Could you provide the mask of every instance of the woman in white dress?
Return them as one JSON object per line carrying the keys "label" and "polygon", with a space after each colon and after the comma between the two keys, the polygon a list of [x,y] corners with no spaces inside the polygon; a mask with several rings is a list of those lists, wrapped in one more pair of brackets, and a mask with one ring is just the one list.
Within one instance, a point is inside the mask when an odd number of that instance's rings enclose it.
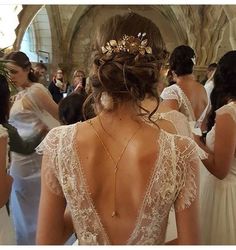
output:
{"label": "woman in white dress", "polygon": [[[115,40],[103,42],[108,47],[100,49],[94,61],[94,68],[90,78],[93,89],[92,95],[94,99],[98,115],[94,118],[84,122],[52,129],[39,147],[43,151],[42,176],[42,190],[40,204],[37,237],[38,244],[63,244],[73,228],[65,216],[66,205],[71,212],[74,229],[81,244],[164,244],[168,217],[171,206],[175,205],[179,244],[198,244],[198,219],[197,212],[198,174],[199,160],[196,144],[188,138],[170,134],[156,126],[151,126],[142,119],[140,106],[143,99],[148,94],[158,99],[156,91],[159,67],[156,56],[148,45],[148,41],[141,43],[142,36],[136,37],[130,36],[131,32],[143,31],[147,29],[147,38],[153,43],[158,37],[151,39],[153,25],[151,21],[134,13],[123,16],[116,16],[108,20],[100,30],[100,35],[106,35],[108,31],[113,32]],[[122,41],[118,42],[121,29],[128,36],[121,36]],[[162,54],[160,49],[157,56]]]}
{"label": "woman in white dress", "polygon": [[200,146],[209,153],[209,157],[203,162],[209,172],[203,184],[203,191],[201,201],[201,214],[200,218],[202,219],[201,228],[203,244],[221,244],[225,245],[230,244],[236,244],[236,156],[236,86],[235,82],[236,76],[236,51],[230,51],[223,56],[220,60],[214,76],[214,87],[211,96],[211,101],[212,107],[208,121],[208,127],[209,131],[206,138],[206,147],[197,140]]}
{"label": "woman in white dress", "polygon": [[176,83],[164,89],[160,97],[164,100],[160,104],[158,111],[160,113],[168,111],[170,109],[179,111],[184,114],[187,118],[189,122],[191,128],[193,132],[197,134],[201,134],[201,127],[207,113],[209,104],[207,94],[204,88],[204,86],[197,82],[193,74],[193,67],[195,63],[196,56],[192,48],[188,46],[182,45],[175,48],[170,57],[169,64],[170,62],[170,70],[172,70]]}
{"label": "woman in white dress", "polygon": [[[46,122],[46,120],[53,121],[53,125],[60,123],[56,121],[57,117],[57,106],[47,90],[42,84],[36,83],[33,81],[35,80],[29,59],[24,53],[19,51],[17,52],[12,52],[4,58],[12,62],[6,63],[11,81],[20,89],[10,110],[9,123],[13,125],[18,131],[21,137],[27,139],[38,133],[38,126]],[[41,157],[35,152],[29,155],[24,155],[13,152],[11,154],[11,160],[10,173],[14,179],[11,195],[10,206],[15,227],[17,244],[22,244],[26,245],[31,244],[35,244],[35,239],[37,218],[40,193]]]}

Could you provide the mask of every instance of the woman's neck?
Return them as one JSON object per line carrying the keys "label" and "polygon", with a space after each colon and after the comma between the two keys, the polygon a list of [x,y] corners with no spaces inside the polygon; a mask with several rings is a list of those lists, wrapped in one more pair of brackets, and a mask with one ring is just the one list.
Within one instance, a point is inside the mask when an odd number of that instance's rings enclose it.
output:
{"label": "woman's neck", "polygon": [[32,82],[28,80],[29,81],[27,81],[21,86],[24,90],[25,89],[31,86],[32,84]]}
{"label": "woman's neck", "polygon": [[109,123],[113,123],[116,122],[120,123],[120,124],[124,122],[127,123],[136,123],[141,121],[140,115],[139,117],[138,114],[138,108],[136,108],[134,104],[130,103],[127,103],[120,105],[113,110],[112,111],[108,111],[104,110],[100,112],[98,116],[99,116],[104,119]]}
{"label": "woman's neck", "polygon": [[176,77],[176,83],[178,84],[182,84],[186,82],[195,81],[196,80],[194,75],[192,74],[187,74],[189,75],[184,75]]}

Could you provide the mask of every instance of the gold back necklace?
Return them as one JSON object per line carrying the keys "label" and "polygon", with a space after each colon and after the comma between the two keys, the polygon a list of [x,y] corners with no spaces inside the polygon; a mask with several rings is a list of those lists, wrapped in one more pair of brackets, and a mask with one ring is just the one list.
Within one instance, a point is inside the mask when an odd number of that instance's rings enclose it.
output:
{"label": "gold back necklace", "polygon": [[114,188],[113,205],[113,210],[111,215],[112,217],[116,217],[118,216],[116,200],[117,186],[117,182],[116,180],[117,174],[119,167],[119,163],[121,160],[126,150],[130,143],[142,126],[140,125],[134,132],[127,141],[122,151],[116,162],[115,160],[110,152],[108,148],[103,141],[97,130],[95,128],[91,120],[87,122],[90,124],[99,140],[101,143],[107,155],[113,163],[114,165],[114,185],[113,190]]}

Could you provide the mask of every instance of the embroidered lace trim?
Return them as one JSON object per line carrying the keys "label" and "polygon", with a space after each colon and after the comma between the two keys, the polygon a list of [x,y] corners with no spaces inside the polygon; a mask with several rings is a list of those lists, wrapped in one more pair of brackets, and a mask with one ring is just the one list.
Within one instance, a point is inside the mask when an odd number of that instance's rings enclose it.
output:
{"label": "embroidered lace trim", "polygon": [[174,84],[164,89],[162,93],[161,94],[161,98],[164,99],[172,99],[177,100],[179,107],[179,111],[185,115],[188,119],[190,121],[196,121],[196,120],[191,104],[189,100],[185,94],[182,90],[178,85]]}
{"label": "embroidered lace trim", "polygon": [[[181,136],[169,134],[161,130],[159,141],[160,148],[159,157],[151,179],[133,232],[128,240],[127,244],[162,244],[164,243],[169,211],[172,205],[175,204],[175,210],[180,211],[190,206],[198,194],[198,174],[200,163],[198,148],[195,143],[189,138]],[[38,153],[44,151],[44,167],[42,170],[42,174],[46,180],[47,185],[52,192],[58,195],[64,195],[72,215],[73,222],[80,244],[109,244],[109,240],[97,213],[93,206],[86,186],[79,159],[79,148],[76,150],[73,140],[77,129],[76,125],[62,126],[51,130],[41,144],[37,148]]]}
{"label": "embroidered lace trim", "polygon": [[163,113],[155,113],[153,116],[154,120],[163,119],[168,121],[172,123],[173,127],[174,126],[177,133],[177,134],[187,136],[192,137],[192,133],[188,123],[186,116],[178,111],[174,110],[171,111]]}

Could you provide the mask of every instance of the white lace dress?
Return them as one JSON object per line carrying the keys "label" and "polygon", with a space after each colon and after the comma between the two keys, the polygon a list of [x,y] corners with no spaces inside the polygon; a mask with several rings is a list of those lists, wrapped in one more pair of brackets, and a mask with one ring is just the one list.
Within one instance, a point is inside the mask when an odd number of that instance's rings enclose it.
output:
{"label": "white lace dress", "polygon": [[[189,207],[196,197],[198,190],[198,184],[194,181],[199,168],[200,161],[198,147],[190,138],[170,134],[161,130],[159,139],[157,143],[159,148],[159,155],[146,192],[132,233],[125,244],[144,244],[164,244],[168,217],[171,207],[174,203],[176,211],[180,211]],[[75,230],[80,244],[85,245],[89,245],[98,244],[107,245],[111,244],[107,233],[93,203],[84,173],[83,167],[80,163],[80,153],[78,148],[75,148],[75,135],[77,135],[77,124],[66,126],[62,126],[51,130],[45,139],[38,147],[38,151],[45,154],[47,164],[44,170],[47,184],[50,190],[55,194],[66,198],[68,207],[70,209]]]}
{"label": "white lace dress", "polygon": [[[0,208],[0,245],[14,245],[15,243],[15,237],[11,219],[8,214],[7,211],[6,206],[2,206],[4,207]],[[0,123],[0,137],[8,137],[8,133],[6,128],[4,128]],[[8,156],[7,158],[7,166],[8,164]]]}
{"label": "white lace dress", "polygon": [[[233,161],[229,172],[227,176],[222,180],[218,179],[208,172],[208,173],[203,184],[201,203],[201,209],[202,227],[201,225],[203,244],[224,244],[222,245],[231,244],[236,244],[236,156]],[[236,125],[236,104],[232,103],[229,103],[216,111],[217,115],[223,114],[227,113],[230,114]],[[213,151],[214,150],[215,132],[215,126],[213,126],[211,130],[207,135],[206,139],[206,143],[209,149]]]}
{"label": "white lace dress", "polygon": [[180,112],[175,110],[171,110],[171,111],[161,113],[157,113],[157,111],[153,116],[153,118],[155,121],[160,120],[166,120],[172,123],[176,131],[176,134],[181,135],[187,136],[193,138],[192,132],[188,122],[188,120],[185,115]]}
{"label": "white lace dress", "polygon": [[174,84],[164,89],[161,94],[160,97],[165,100],[166,99],[172,99],[178,101],[179,111],[182,113],[187,117],[192,132],[198,135],[201,135],[201,132],[200,127],[208,111],[209,101],[208,104],[198,119],[196,119],[192,106],[188,98],[183,91],[177,84]]}
{"label": "white lace dress", "polygon": [[[23,155],[15,152],[11,152],[11,160],[10,173],[14,179],[11,195],[11,206],[10,206],[16,233],[16,240],[18,245],[34,245],[36,232],[37,218],[40,195],[41,175],[41,156],[35,152],[29,155]],[[43,123],[50,117],[52,117],[48,120],[56,120],[44,110],[40,110],[39,107],[40,102],[46,101],[41,97],[46,94],[47,98],[51,98],[50,94],[46,88],[42,84],[34,83],[33,85],[21,91],[17,94],[13,105],[10,112],[9,123],[17,129],[20,136],[26,139],[35,135],[38,133],[37,126]],[[56,125],[60,125],[58,121]]]}
{"label": "white lace dress", "polygon": [[[161,94],[161,98],[164,99],[170,99],[177,100],[179,108],[179,111],[183,114],[184,114],[188,121],[189,125],[189,126],[186,127],[185,123],[186,119],[181,118],[179,115],[174,119],[172,118],[173,125],[174,123],[178,134],[193,137],[193,135],[189,136],[189,130],[193,133],[197,135],[201,135],[202,133],[200,127],[204,119],[207,114],[210,103],[208,99],[208,104],[198,119],[197,120],[195,116],[190,102],[188,98],[183,91],[177,84],[174,84],[170,86],[166,88],[165,88]],[[201,191],[203,187],[202,183],[205,182],[205,179],[208,172],[205,167],[203,163],[201,163],[200,172],[200,189]],[[199,192],[202,193],[202,191]]]}
{"label": "white lace dress", "polygon": [[[161,113],[157,113],[157,111],[153,116],[154,121],[161,120],[166,120],[172,123],[176,131],[176,134],[186,136],[193,138],[193,135],[189,124],[187,119],[185,115],[180,112],[175,110],[171,110],[171,111]],[[166,236],[166,242],[173,240],[177,238],[177,233],[176,220],[175,213],[173,209],[171,209],[168,222]],[[200,154],[201,156],[201,151]]]}

